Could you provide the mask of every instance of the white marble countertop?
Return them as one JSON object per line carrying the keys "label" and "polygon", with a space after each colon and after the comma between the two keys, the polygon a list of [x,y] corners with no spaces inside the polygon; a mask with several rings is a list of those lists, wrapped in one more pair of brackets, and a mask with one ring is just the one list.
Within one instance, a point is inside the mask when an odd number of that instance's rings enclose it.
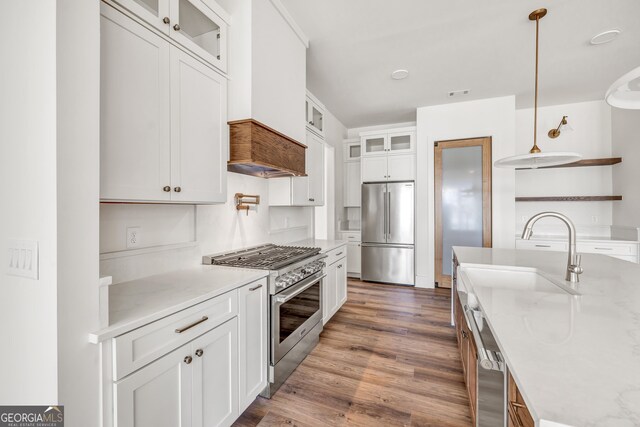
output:
{"label": "white marble countertop", "polygon": [[117,336],[154,321],[242,286],[246,284],[267,276],[267,271],[204,265],[199,265],[188,269],[184,269],[109,286],[109,326],[89,335],[89,342],[96,343]]}
{"label": "white marble countertop", "polygon": [[321,253],[325,253],[339,247],[347,244],[346,240],[331,240],[315,239],[311,238],[291,243],[290,245],[295,246],[299,246],[316,247],[321,249]]}
{"label": "white marble countertop", "polygon": [[563,293],[484,287],[463,276],[466,267],[485,266],[526,267],[538,269],[555,280],[563,282],[567,259],[564,253],[539,251],[454,247],[455,252],[461,265],[461,279],[469,292],[475,294],[515,380],[538,426],[640,426],[640,265],[597,254],[582,254],[583,273],[577,286],[579,297]]}

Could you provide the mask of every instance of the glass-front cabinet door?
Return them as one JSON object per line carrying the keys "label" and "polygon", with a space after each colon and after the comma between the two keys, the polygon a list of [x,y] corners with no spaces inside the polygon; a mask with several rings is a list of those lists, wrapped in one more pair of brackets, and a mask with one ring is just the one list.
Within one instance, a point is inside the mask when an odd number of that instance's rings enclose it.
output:
{"label": "glass-front cabinet door", "polygon": [[415,132],[408,132],[404,133],[389,134],[389,138],[388,149],[389,154],[398,154],[406,152],[413,152],[414,150]]}
{"label": "glass-front cabinet door", "polygon": [[312,99],[307,98],[306,103],[306,117],[307,127],[311,130],[318,134],[322,136],[324,135],[324,110],[311,100]]}
{"label": "glass-front cabinet door", "polygon": [[355,161],[360,160],[361,154],[361,145],[360,141],[348,142],[344,141],[346,142],[345,147],[345,161]]}
{"label": "glass-front cabinet door", "polygon": [[378,155],[382,155],[386,154],[387,142],[387,135],[382,135],[364,136],[361,140],[362,151],[361,155],[364,156]]}
{"label": "glass-front cabinet door", "polygon": [[171,12],[172,20],[170,36],[178,42],[221,70],[226,73],[226,38],[227,26],[223,19],[212,9],[199,0],[171,0]]}
{"label": "glass-front cabinet door", "polygon": [[133,14],[152,25],[165,34],[169,35],[170,23],[170,8],[169,4],[171,0],[114,0],[119,4]]}

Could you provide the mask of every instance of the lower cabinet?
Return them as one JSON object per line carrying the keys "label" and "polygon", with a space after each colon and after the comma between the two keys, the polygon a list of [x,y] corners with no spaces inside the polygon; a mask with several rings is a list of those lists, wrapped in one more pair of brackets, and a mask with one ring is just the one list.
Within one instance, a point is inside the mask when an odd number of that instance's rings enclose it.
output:
{"label": "lower cabinet", "polygon": [[454,316],[456,329],[456,333],[460,352],[463,369],[463,373],[470,403],[471,416],[472,420],[472,425],[476,425],[477,403],[477,348],[472,334],[466,322],[463,311],[457,292],[454,292]]}
{"label": "lower cabinet", "polygon": [[347,242],[347,253],[348,277],[360,277],[361,273],[361,242]]}
{"label": "lower cabinet", "polygon": [[[326,277],[323,286],[323,324],[326,324],[347,300],[347,258],[344,254],[344,246],[329,252],[327,259],[332,260],[326,269]],[[342,252],[339,258],[334,255]]]}
{"label": "lower cabinet", "polygon": [[507,393],[507,397],[508,427],[534,427],[535,423],[513,378],[509,372],[508,376]]}

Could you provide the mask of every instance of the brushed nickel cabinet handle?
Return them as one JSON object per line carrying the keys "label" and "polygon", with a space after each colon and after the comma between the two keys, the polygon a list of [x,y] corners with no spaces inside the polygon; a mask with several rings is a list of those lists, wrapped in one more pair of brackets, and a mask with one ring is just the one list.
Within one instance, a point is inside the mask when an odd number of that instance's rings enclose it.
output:
{"label": "brushed nickel cabinet handle", "polygon": [[335,255],[338,256],[339,256],[343,254],[343,252],[340,252]]}
{"label": "brushed nickel cabinet handle", "polygon": [[169,186],[165,186],[164,188],[163,186],[163,191],[165,192],[169,192],[171,191],[171,187]]}
{"label": "brushed nickel cabinet handle", "polygon": [[174,191],[178,193],[181,192],[181,187],[177,186],[179,187],[175,187],[174,190]]}
{"label": "brushed nickel cabinet handle", "polygon": [[168,17],[164,17],[163,19],[163,23],[166,24],[170,24],[170,18]]}
{"label": "brushed nickel cabinet handle", "polygon": [[202,357],[203,353],[204,353],[202,349],[197,349],[195,352],[196,356],[201,357]]}
{"label": "brushed nickel cabinet handle", "polygon": [[193,360],[191,356],[187,356],[184,358],[184,362],[187,364],[190,364],[192,361]]}
{"label": "brushed nickel cabinet handle", "polygon": [[182,333],[196,326],[201,323],[202,323],[208,320],[208,318],[207,316],[203,316],[202,318],[188,325],[178,329],[175,329],[175,333]]}
{"label": "brushed nickel cabinet handle", "polygon": [[254,291],[258,289],[262,288],[262,284],[261,284],[259,285],[258,285],[254,287],[249,289],[249,291]]}
{"label": "brushed nickel cabinet handle", "polygon": [[173,27],[174,30],[176,31],[180,31],[180,27],[179,24],[175,24]]}
{"label": "brushed nickel cabinet handle", "polygon": [[614,249],[612,248],[600,247],[596,247],[593,249],[600,250],[607,250],[609,251]]}

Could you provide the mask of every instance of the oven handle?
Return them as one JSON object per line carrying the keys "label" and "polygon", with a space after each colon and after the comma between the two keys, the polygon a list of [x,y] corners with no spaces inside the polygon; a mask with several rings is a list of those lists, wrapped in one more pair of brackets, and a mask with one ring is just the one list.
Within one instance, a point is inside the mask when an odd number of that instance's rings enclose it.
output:
{"label": "oven handle", "polygon": [[290,292],[286,293],[282,293],[275,296],[274,297],[275,302],[279,304],[283,304],[287,302],[312,286],[318,281],[326,277],[326,274],[322,274],[321,276],[314,275],[305,280],[295,287],[297,288]]}
{"label": "oven handle", "polygon": [[470,309],[466,304],[463,309],[464,316],[468,325],[471,330],[476,345],[479,365],[486,370],[504,371],[504,362],[502,361],[502,357],[499,353],[486,349],[474,315],[475,310]]}

